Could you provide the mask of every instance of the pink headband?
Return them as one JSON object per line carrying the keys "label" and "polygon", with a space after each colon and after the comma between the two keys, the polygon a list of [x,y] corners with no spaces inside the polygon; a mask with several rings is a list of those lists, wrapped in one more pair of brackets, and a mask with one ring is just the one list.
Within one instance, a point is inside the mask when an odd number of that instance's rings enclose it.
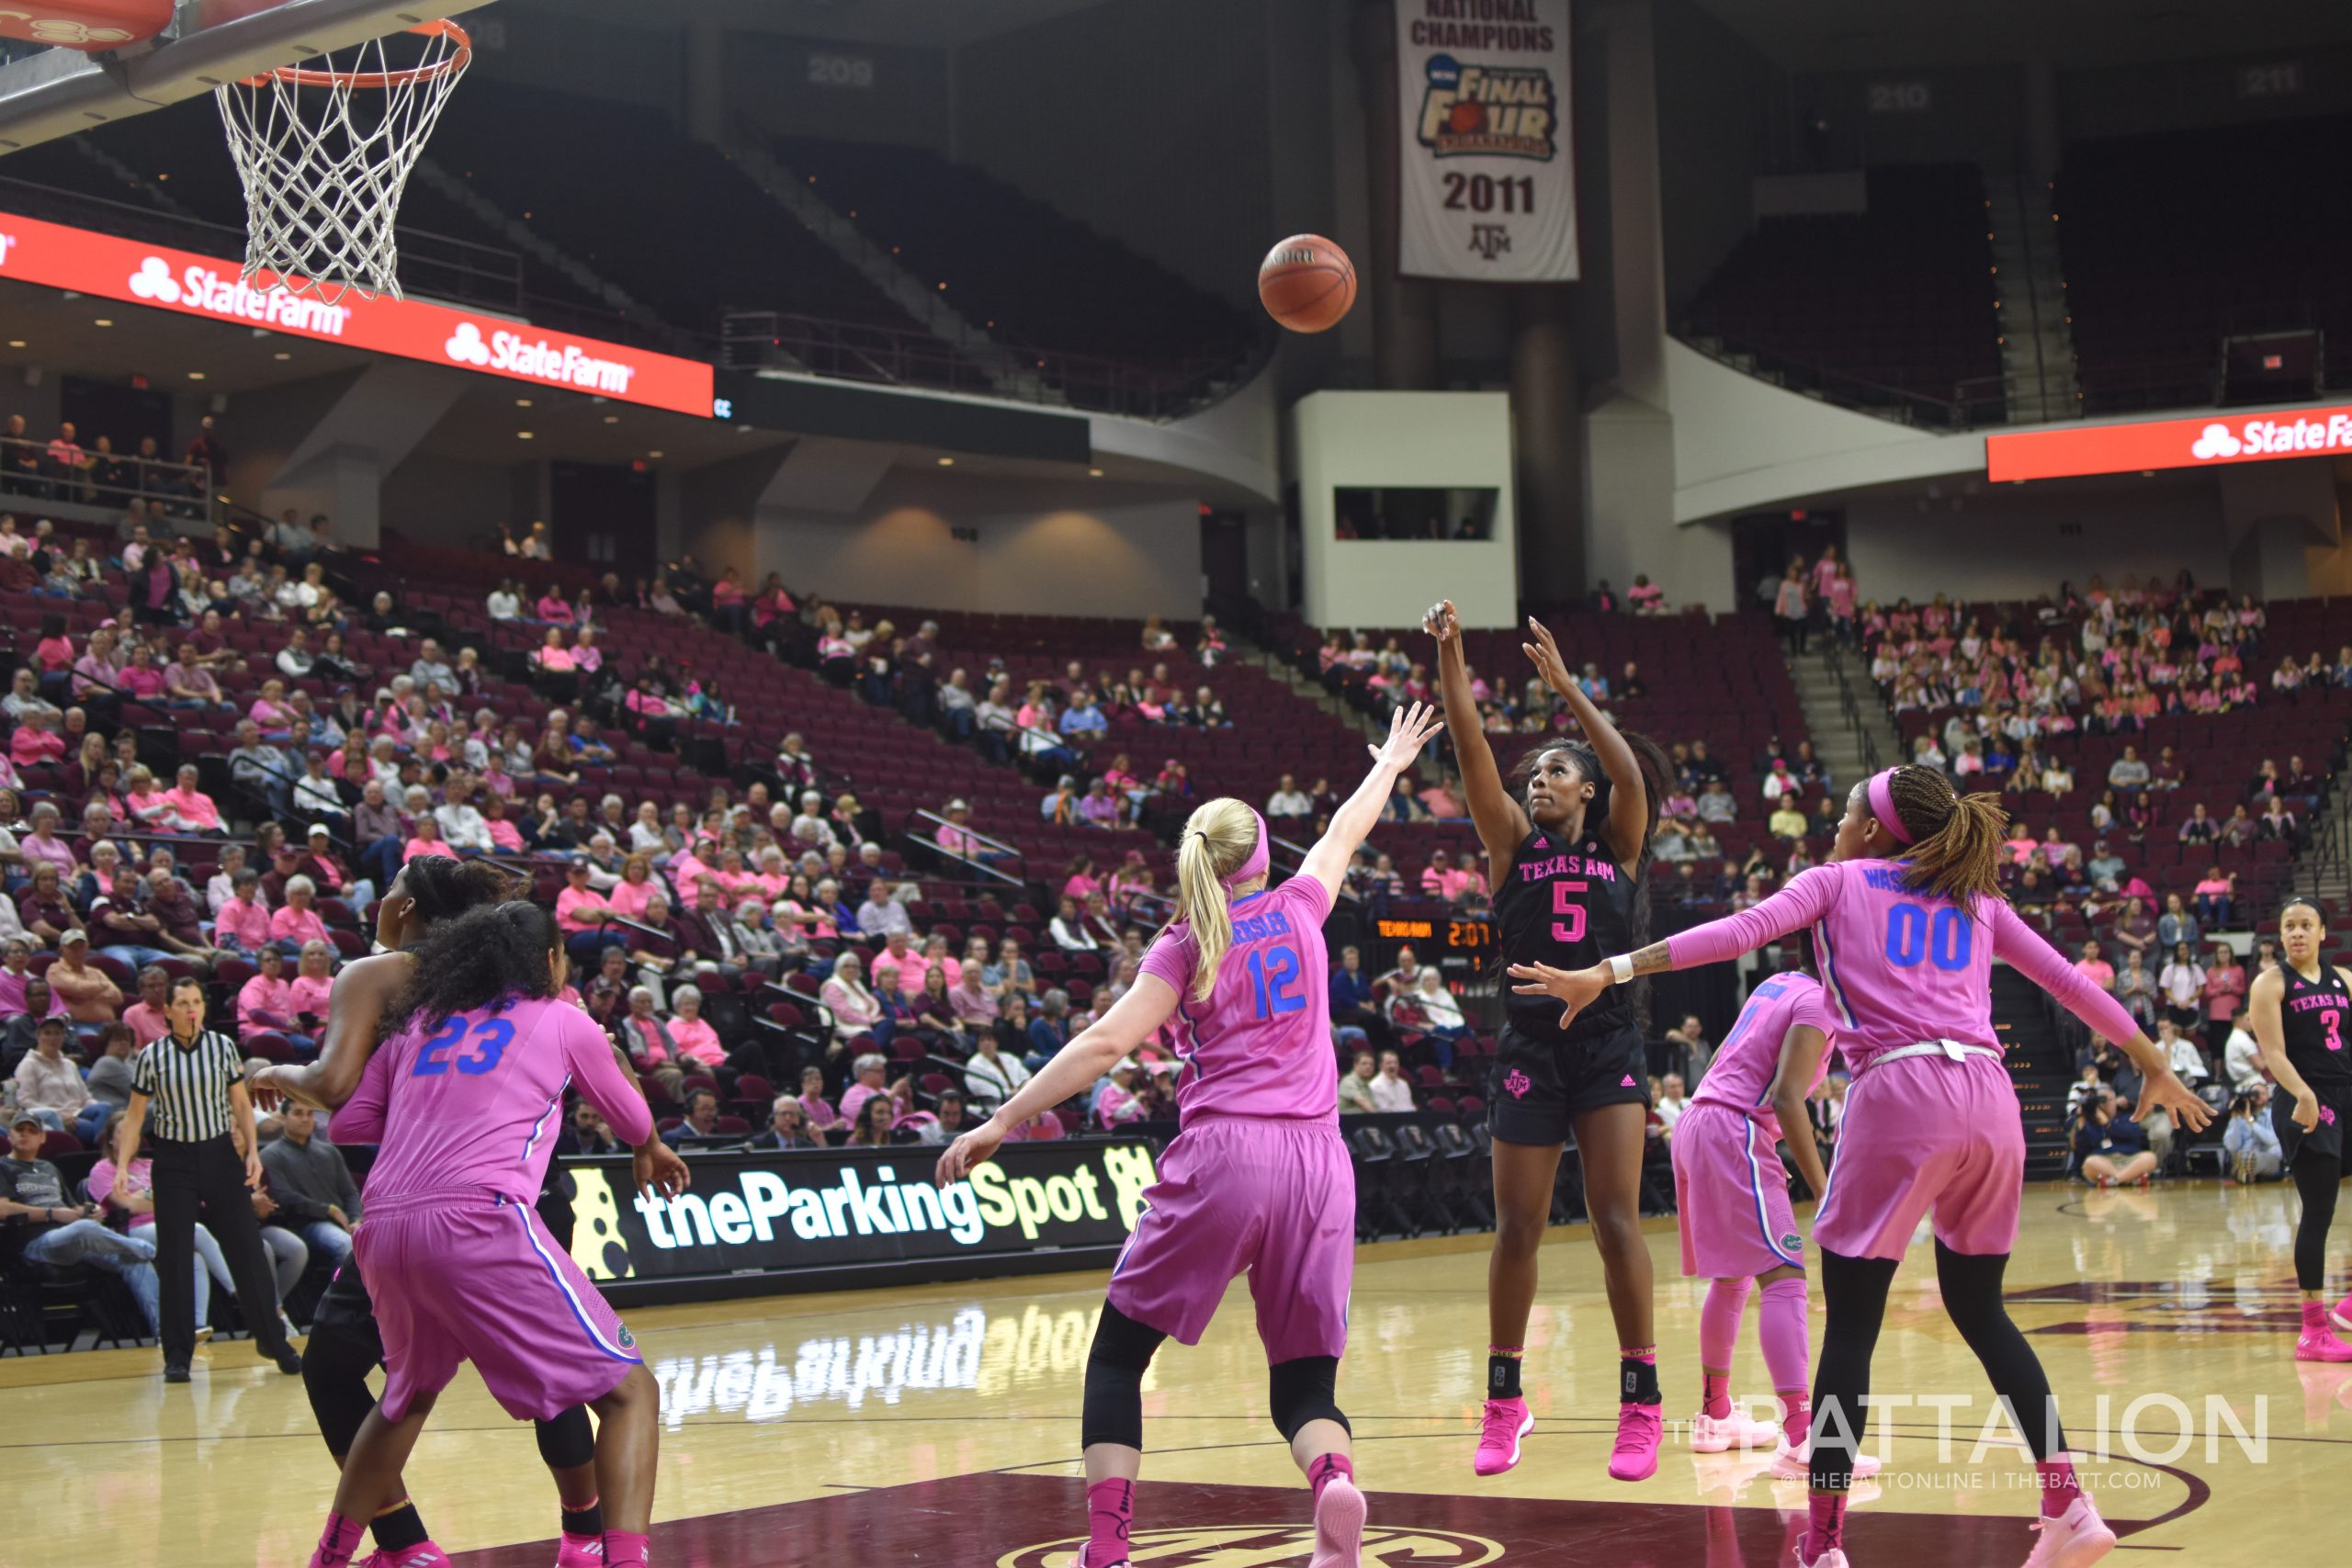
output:
{"label": "pink headband", "polygon": [[1269,848],[1270,840],[1265,823],[1254,808],[1250,808],[1256,832],[1255,844],[1250,854],[1234,873],[1224,879],[1222,884],[1229,895],[1238,886],[1268,872],[1270,863]]}
{"label": "pink headband", "polygon": [[1913,835],[1901,824],[1892,795],[1891,782],[1895,771],[1893,767],[1875,773],[1867,784],[1867,795],[1872,813],[1899,844],[1908,845],[1913,842]]}

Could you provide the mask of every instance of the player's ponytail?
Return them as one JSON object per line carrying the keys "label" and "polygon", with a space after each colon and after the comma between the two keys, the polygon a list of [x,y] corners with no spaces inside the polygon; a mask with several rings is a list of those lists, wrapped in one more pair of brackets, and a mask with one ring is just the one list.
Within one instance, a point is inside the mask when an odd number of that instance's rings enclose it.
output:
{"label": "player's ponytail", "polygon": [[1186,922],[1198,950],[1193,999],[1204,1002],[1212,993],[1219,964],[1231,943],[1232,927],[1226,881],[1247,864],[1258,848],[1259,818],[1244,802],[1231,797],[1221,797],[1204,804],[1189,816],[1177,854],[1177,917]]}
{"label": "player's ponytail", "polygon": [[384,1039],[408,1027],[432,1028],[453,1014],[487,1009],[513,998],[547,998],[557,994],[549,954],[560,944],[561,935],[551,915],[537,904],[517,900],[474,908],[433,925],[413,950],[413,976],[384,1014],[379,1029]]}
{"label": "player's ponytail", "polygon": [[[1988,793],[1960,795],[1940,773],[1924,766],[1905,765],[1891,770],[1884,792],[1897,819],[1894,838],[1907,844],[1901,856],[1909,863],[1905,886],[1972,908],[1979,897],[2002,897],[1998,882],[2008,834],[2008,816],[1997,795]],[[1860,786],[1867,809],[1883,818],[1869,780]]]}

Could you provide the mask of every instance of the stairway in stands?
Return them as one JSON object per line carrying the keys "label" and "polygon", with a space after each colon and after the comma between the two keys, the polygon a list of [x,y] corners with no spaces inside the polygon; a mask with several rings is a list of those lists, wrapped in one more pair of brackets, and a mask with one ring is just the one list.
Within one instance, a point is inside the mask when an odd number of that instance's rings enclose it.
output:
{"label": "stairway in stands", "polygon": [[2060,1034],[2053,1008],[2040,988],[2021,974],[2005,964],[1996,964],[1991,975],[1994,1026],[2021,1105],[2027,1148],[2026,1176],[2030,1179],[2056,1179],[2064,1175],[2066,1164],[2065,1107],[2069,1085],[2075,1074],[2071,1055]]}

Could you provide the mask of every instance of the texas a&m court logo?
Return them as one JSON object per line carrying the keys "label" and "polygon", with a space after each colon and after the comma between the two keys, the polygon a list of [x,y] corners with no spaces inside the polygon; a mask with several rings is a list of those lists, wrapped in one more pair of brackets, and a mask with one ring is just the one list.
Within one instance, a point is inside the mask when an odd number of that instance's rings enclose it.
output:
{"label": "texas a&m court logo", "polygon": [[1426,62],[1427,82],[1419,122],[1418,140],[1436,158],[1464,155],[1510,156],[1549,162],[1556,152],[1557,97],[1548,66],[1511,67],[1461,63],[1450,55],[1437,54]]}
{"label": "texas a&m court logo", "polygon": [[[1136,1531],[1131,1538],[1131,1560],[1155,1568],[1303,1568],[1314,1555],[1315,1531],[1311,1525],[1258,1524]],[[1364,1531],[1361,1561],[1368,1568],[1480,1568],[1503,1557],[1503,1545],[1490,1539],[1452,1531],[1374,1526]],[[1087,1538],[1075,1537],[1020,1549],[997,1559],[996,1568],[1074,1568]]]}

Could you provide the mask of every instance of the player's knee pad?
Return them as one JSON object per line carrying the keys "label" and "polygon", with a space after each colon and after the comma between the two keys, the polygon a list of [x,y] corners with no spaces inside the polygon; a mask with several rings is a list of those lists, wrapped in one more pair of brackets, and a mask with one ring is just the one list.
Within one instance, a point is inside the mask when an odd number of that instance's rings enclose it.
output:
{"label": "player's knee pad", "polygon": [[575,1405],[554,1418],[535,1422],[537,1445],[544,1462],[552,1470],[572,1469],[594,1462],[594,1434],[585,1407]]}
{"label": "player's knee pad", "polygon": [[377,1403],[366,1381],[377,1364],[373,1348],[326,1325],[319,1325],[306,1344],[301,1375],[321,1434],[331,1452],[339,1457],[347,1454],[363,1422]]}
{"label": "player's knee pad", "polygon": [[1105,1443],[1141,1449],[1141,1380],[1165,1334],[1137,1322],[1106,1303],[1090,1350],[1085,1376],[1081,1438],[1084,1447]]}
{"label": "player's knee pad", "polygon": [[1337,1357],[1306,1357],[1273,1364],[1270,1369],[1270,1412],[1274,1424],[1287,1443],[1306,1424],[1317,1419],[1331,1420],[1349,1429],[1347,1419],[1335,1402],[1335,1392],[1338,1360]]}

